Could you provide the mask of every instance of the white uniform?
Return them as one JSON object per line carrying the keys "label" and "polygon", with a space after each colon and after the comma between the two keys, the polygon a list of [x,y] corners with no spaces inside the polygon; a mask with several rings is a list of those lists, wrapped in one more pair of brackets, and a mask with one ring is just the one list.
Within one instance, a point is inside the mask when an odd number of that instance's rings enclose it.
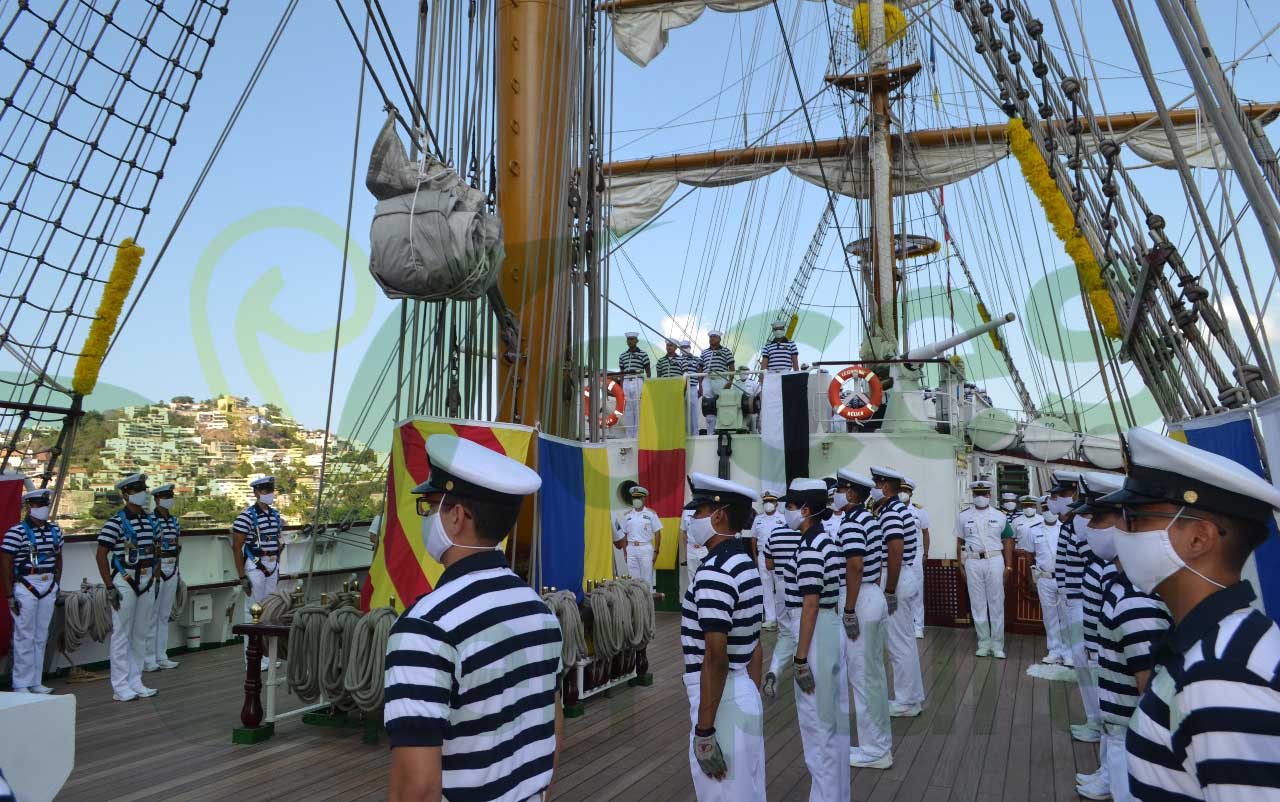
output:
{"label": "white uniform", "polygon": [[917,557],[912,567],[917,577],[919,592],[913,603],[913,619],[917,638],[924,636],[924,613],[925,609],[924,596],[925,585],[924,570],[925,562],[928,556],[925,552],[925,547],[923,534],[925,529],[931,529],[929,516],[923,508],[911,503],[908,507],[915,517],[920,539]]}
{"label": "white uniform", "polygon": [[758,566],[763,588],[765,613],[765,623],[776,623],[776,605],[782,594],[782,582],[776,582],[775,572],[768,570],[765,563],[765,555],[770,536],[775,529],[785,528],[785,517],[780,510],[776,510],[771,514],[761,513],[756,516],[752,526],[751,533],[756,542]]}
{"label": "white uniform", "polygon": [[1031,523],[1022,526],[1017,548],[1031,553],[1034,558],[1032,570],[1042,611],[1042,618],[1046,633],[1048,656],[1070,664],[1071,652],[1065,630],[1065,622],[1060,613],[1064,607],[1055,578],[1056,559],[1062,527],[1060,522],[1046,524],[1041,516],[1036,516]]}
{"label": "white uniform", "polygon": [[9,529],[0,543],[0,550],[13,558],[14,576],[12,587],[14,597],[20,603],[20,611],[14,619],[12,660],[12,686],[14,690],[41,686],[44,657],[50,625],[58,595],[58,584],[55,579],[57,558],[63,547],[63,533],[58,526],[28,519]]}
{"label": "white uniform", "polygon": [[888,545],[895,540],[902,540],[903,552],[895,593],[898,603],[897,610],[889,615],[887,625],[887,641],[893,674],[894,695],[891,701],[904,708],[923,706],[925,698],[918,647],[914,633],[913,604],[921,592],[913,566],[916,560],[924,558],[919,553],[919,533],[915,526],[915,520],[906,507],[896,496],[884,502],[877,515],[886,548],[884,582],[888,580]]}
{"label": "white uniform", "polygon": [[[244,558],[245,574],[251,582],[251,593],[244,601],[244,621],[249,622],[253,619],[250,610],[252,605],[260,602],[276,590],[279,577],[280,540],[283,526],[279,513],[271,507],[264,513],[256,503],[240,513],[233,523],[232,531],[244,536]],[[245,647],[247,651],[248,636],[245,636]]]}
{"label": "white uniform", "polygon": [[661,530],[661,522],[657,514],[651,509],[646,508],[639,510],[631,510],[623,515],[620,522],[620,531],[625,542],[628,575],[654,585],[654,563],[655,557],[654,542]]}
{"label": "white uniform", "polygon": [[171,667],[167,655],[170,617],[180,579],[178,572],[178,557],[180,529],[176,518],[171,515],[166,517],[156,515],[152,522],[158,536],[157,550],[158,566],[156,581],[157,591],[153,607],[151,631],[144,654],[145,659],[144,670],[153,670],[163,663]]}
{"label": "white uniform", "polygon": [[136,516],[121,510],[106,521],[97,539],[98,544],[109,549],[113,587],[120,593],[120,608],[112,612],[112,630],[110,644],[110,671],[112,688],[116,696],[126,698],[143,693],[150,695],[141,680],[142,668],[147,659],[146,648],[152,628],[152,609],[155,598],[154,536],[150,516],[140,513]]}
{"label": "white uniform", "polygon": [[[868,763],[891,756],[892,740],[885,659],[887,638],[887,608],[883,590],[880,586],[884,550],[882,533],[876,516],[860,506],[843,520],[840,531],[840,547],[846,559],[860,557],[864,560],[861,577],[848,577],[844,596],[856,585],[858,592],[854,608],[859,620],[860,631],[857,640],[843,640],[848,679],[852,689],[857,729],[857,745],[850,749],[850,763]],[[842,597],[839,610],[842,614],[848,603]]]}
{"label": "white uniform", "polygon": [[998,509],[970,507],[960,513],[956,527],[957,537],[963,539],[964,548],[960,556],[963,565],[970,602],[971,612],[980,651],[1004,651],[1004,586],[1005,566],[1002,548],[1005,531],[1009,526],[1006,512]]}

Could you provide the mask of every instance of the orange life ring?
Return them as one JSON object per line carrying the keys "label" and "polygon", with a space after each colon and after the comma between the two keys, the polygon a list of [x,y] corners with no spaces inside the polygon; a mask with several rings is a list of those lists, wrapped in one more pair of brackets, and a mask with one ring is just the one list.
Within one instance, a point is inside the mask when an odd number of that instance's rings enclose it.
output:
{"label": "orange life ring", "polygon": [[[615,408],[613,412],[602,418],[601,424],[605,427],[614,427],[620,420],[626,406],[625,395],[621,384],[610,378],[605,391],[615,399]],[[592,413],[591,394],[589,388],[583,388],[585,414],[589,417]]]}
{"label": "orange life ring", "polygon": [[[862,365],[852,365],[841,370],[831,381],[828,391],[828,399],[835,414],[851,421],[858,421],[870,419],[883,403],[883,389],[880,378],[870,369]],[[856,386],[846,393],[845,384],[851,379],[861,380],[867,384],[869,391],[863,392]]]}

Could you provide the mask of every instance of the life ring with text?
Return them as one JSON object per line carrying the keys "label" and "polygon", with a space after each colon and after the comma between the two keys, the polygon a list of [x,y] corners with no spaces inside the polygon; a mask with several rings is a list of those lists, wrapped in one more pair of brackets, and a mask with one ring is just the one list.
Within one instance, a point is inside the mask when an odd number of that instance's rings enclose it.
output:
{"label": "life ring with text", "polygon": [[828,391],[828,399],[835,414],[849,421],[863,421],[873,416],[883,402],[883,388],[880,378],[870,369],[862,365],[852,365],[841,370],[831,381]]}
{"label": "life ring with text", "polygon": [[[615,399],[615,408],[611,413],[601,419],[601,424],[605,427],[613,427],[620,421],[626,406],[625,395],[621,383],[609,379],[605,391]],[[592,406],[590,388],[583,388],[585,414],[589,417],[592,413]]]}

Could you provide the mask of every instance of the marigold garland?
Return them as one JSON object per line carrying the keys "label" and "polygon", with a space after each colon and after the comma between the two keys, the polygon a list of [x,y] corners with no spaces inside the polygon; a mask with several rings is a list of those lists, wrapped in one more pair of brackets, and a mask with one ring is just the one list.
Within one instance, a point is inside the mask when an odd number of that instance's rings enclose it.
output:
{"label": "marigold garland", "polygon": [[1026,181],[1040,202],[1045,215],[1076,267],[1082,286],[1087,294],[1095,316],[1106,335],[1113,339],[1120,339],[1118,317],[1114,303],[1106,289],[1098,264],[1085,238],[1076,226],[1074,216],[1054,179],[1049,175],[1048,168],[1031,135],[1020,118],[1012,118],[1007,125],[1007,139],[1012,153],[1017,160]]}
{"label": "marigold garland", "polygon": [[[977,310],[979,317],[983,324],[991,322],[991,317],[983,302],[977,302]],[[993,329],[987,333],[993,344],[994,349],[998,352],[1003,352],[1002,344],[996,330]]]}
{"label": "marigold garland", "polygon": [[113,266],[106,284],[95,316],[75,368],[72,385],[73,391],[80,396],[88,396],[94,389],[110,339],[116,328],[118,318],[138,272],[144,251],[132,238],[126,238],[119,244]]}
{"label": "marigold garland", "polygon": [[[892,44],[904,37],[908,26],[908,21],[903,13],[897,6],[886,2],[884,7],[885,15],[885,27],[886,45]],[[870,45],[870,9],[868,3],[864,2],[854,8],[852,13],[854,34],[859,46],[863,50],[867,50]]]}

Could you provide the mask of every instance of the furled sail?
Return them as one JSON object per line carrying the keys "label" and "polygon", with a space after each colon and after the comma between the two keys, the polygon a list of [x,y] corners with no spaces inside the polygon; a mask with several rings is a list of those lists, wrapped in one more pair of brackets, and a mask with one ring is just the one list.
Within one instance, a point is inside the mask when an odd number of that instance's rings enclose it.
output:
{"label": "furled sail", "polygon": [[428,154],[420,165],[410,160],[395,129],[395,116],[389,116],[373,145],[365,186],[378,199],[371,227],[371,273],[389,298],[410,297],[425,301],[472,300],[481,297],[494,285],[504,256],[501,220],[487,210],[485,192],[465,184],[454,171]]}
{"label": "furled sail", "polygon": [[[1226,169],[1229,164],[1215,131],[1207,120],[1201,120],[1198,124],[1177,126],[1179,142],[1190,166],[1195,168]],[[1157,125],[1124,135],[1121,139],[1136,155],[1154,165],[1176,170],[1172,148],[1163,130]],[[1272,110],[1253,119],[1257,125],[1264,126],[1272,122],[1280,112]]]}

